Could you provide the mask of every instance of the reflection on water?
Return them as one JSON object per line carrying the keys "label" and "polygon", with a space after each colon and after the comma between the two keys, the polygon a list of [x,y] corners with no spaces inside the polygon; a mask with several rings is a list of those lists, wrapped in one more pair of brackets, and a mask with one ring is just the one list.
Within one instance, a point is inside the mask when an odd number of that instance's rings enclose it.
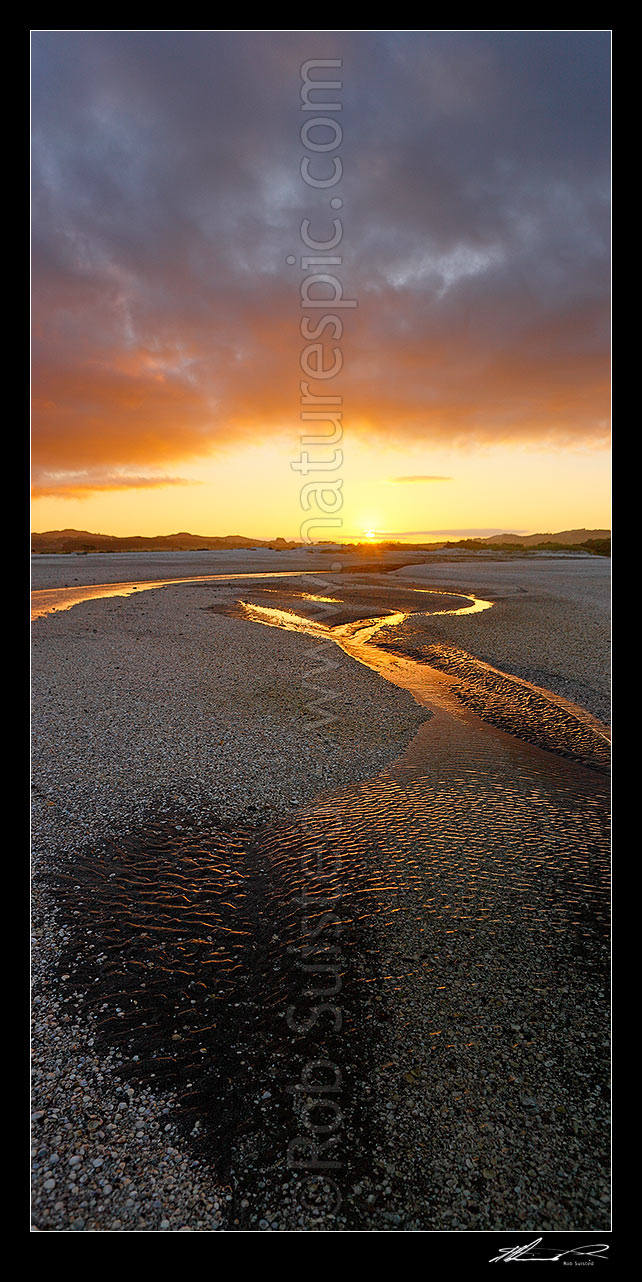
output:
{"label": "reflection on water", "polygon": [[32,621],[48,614],[70,609],[74,606],[88,600],[116,597],[128,597],[135,591],[145,591],[173,585],[255,579],[274,579],[306,576],[314,571],[283,571],[244,573],[228,573],[179,578],[134,581],[118,583],[34,590],[31,594],[31,617]]}
{"label": "reflection on water", "polygon": [[[34,590],[31,594],[31,617],[32,621],[49,614],[70,609],[87,600],[130,596],[136,591],[146,591],[179,584],[195,584],[211,582],[230,582],[238,580],[256,580],[298,578],[318,575],[318,571],[292,571],[227,573],[178,578],[132,581],[117,583],[43,589]],[[463,608],[432,612],[437,613],[467,614],[490,608],[493,604],[476,599],[470,596],[471,604]],[[308,601],[334,603],[340,600],[336,597],[297,592],[292,594]],[[404,589],[421,594],[436,595],[427,589]],[[452,596],[461,599],[461,594],[439,592],[439,596]]]}
{"label": "reflection on water", "polygon": [[394,628],[399,625],[409,616],[404,612],[391,612],[373,619],[361,620],[336,626],[333,630],[333,637],[341,642],[352,641],[355,646],[365,645],[383,626]]}
{"label": "reflection on water", "polygon": [[[339,641],[351,640],[358,644],[365,644],[383,627],[393,627],[402,623],[409,617],[410,611],[390,611],[374,618],[362,618],[332,627],[317,620],[312,620],[289,609],[267,606],[239,599],[237,603],[247,619],[287,630],[302,632],[318,637],[324,637]],[[483,611],[492,607],[492,602],[470,597],[470,605],[451,609],[423,609],[420,613],[428,615],[466,615]],[[305,593],[291,594],[311,602],[328,602],[340,605],[345,603],[345,598],[323,596]],[[462,594],[434,592],[424,589],[406,589],[404,593],[413,592],[439,599],[444,596],[450,596],[458,600],[462,600]]]}
{"label": "reflection on water", "polygon": [[316,594],[310,594],[304,592],[300,594],[303,599],[311,601],[339,604],[340,598],[336,597],[324,596]]}
{"label": "reflection on water", "polygon": [[478,613],[482,612],[488,609],[492,608],[493,602],[477,598],[472,598],[472,604],[468,606],[457,609],[450,610],[432,611],[430,613],[447,615],[446,614],[460,615],[460,616]]}
{"label": "reflection on water", "polygon": [[[264,606],[240,600],[237,603],[245,617],[249,620],[290,631],[296,631],[320,638],[336,640],[351,640],[358,644],[363,644],[368,640],[383,626],[394,626],[402,622],[406,616],[404,612],[392,612],[374,619],[367,620],[361,619],[331,628],[319,622],[314,622],[289,610]],[[310,600],[327,600],[327,598],[309,597]]]}
{"label": "reflection on water", "polygon": [[[426,612],[426,613],[440,615],[466,615],[479,613],[492,608],[493,602],[478,598],[471,594],[466,594],[465,599],[469,600],[470,604],[460,608],[435,609]],[[436,596],[435,590],[418,588],[412,588],[407,589],[418,595]],[[461,601],[463,593],[454,593],[439,589],[438,596],[451,597]]]}
{"label": "reflection on water", "polygon": [[328,629],[321,624],[314,624],[308,619],[289,610],[275,607],[264,606],[241,600],[237,602],[245,618],[249,620],[290,631],[304,632],[314,636],[328,636]]}

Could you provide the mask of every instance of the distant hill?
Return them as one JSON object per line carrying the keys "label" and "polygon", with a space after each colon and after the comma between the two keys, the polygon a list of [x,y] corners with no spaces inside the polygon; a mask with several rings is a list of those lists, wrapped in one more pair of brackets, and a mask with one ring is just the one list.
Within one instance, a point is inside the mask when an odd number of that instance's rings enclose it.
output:
{"label": "distant hill", "polygon": [[[241,535],[213,536],[194,535],[187,532],[168,535],[120,537],[71,529],[33,533],[30,546],[34,553],[75,553],[165,550],[180,550],[185,551],[264,548],[279,551],[302,547],[301,542],[276,538],[272,540],[251,539]],[[610,555],[610,530],[571,530],[561,532],[523,536],[510,533],[496,535],[483,539],[463,539],[455,542],[423,544],[404,544],[388,542],[346,545],[357,551],[362,550],[371,554],[375,549],[411,552],[427,551],[441,549],[479,552],[504,548],[508,550],[560,550],[566,548],[574,548],[598,555]],[[317,550],[325,550],[326,546],[319,544]]]}
{"label": "distant hill", "polygon": [[103,552],[153,550],[206,550],[262,547],[277,550],[291,548],[299,545],[280,538],[269,540],[254,539],[239,535],[217,536],[201,536],[183,532],[175,534],[145,537],[141,536],[120,537],[70,529],[31,534],[31,551],[38,553]]}
{"label": "distant hill", "polygon": [[488,544],[506,544],[526,546],[533,546],[550,543],[565,546],[582,545],[590,542],[610,540],[611,530],[598,530],[576,529],[552,533],[539,533],[526,536],[509,533],[503,533],[485,538],[484,542]]}

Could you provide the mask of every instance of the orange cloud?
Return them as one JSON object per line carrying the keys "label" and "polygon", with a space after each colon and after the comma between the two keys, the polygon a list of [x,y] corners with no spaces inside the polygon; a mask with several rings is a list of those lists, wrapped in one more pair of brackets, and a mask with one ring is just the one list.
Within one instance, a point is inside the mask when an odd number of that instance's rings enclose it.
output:
{"label": "orange cloud", "polygon": [[[323,227],[328,208],[310,205],[310,193],[299,178],[299,149],[291,141],[291,104],[304,42],[300,33],[71,33],[36,33],[34,48],[33,464],[36,492],[50,494],[109,488],[118,476],[155,486],[154,474],[247,441],[299,434],[300,270],[288,265],[305,215]],[[332,33],[331,43],[347,57],[353,79],[343,112],[346,201],[341,279],[360,306],[344,319],[343,368],[334,388],[342,395],[345,431],[415,445],[513,443],[600,447],[608,440],[609,390],[608,249],[608,33]]]}

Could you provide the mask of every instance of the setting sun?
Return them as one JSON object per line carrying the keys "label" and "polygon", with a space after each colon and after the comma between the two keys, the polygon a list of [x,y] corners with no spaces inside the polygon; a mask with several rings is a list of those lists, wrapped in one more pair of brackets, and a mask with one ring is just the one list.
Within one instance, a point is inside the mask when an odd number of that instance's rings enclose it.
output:
{"label": "setting sun", "polygon": [[361,529],[363,537],[369,541],[375,540],[379,537],[383,522],[380,514],[375,516],[370,513],[365,519],[364,517],[354,529]]}

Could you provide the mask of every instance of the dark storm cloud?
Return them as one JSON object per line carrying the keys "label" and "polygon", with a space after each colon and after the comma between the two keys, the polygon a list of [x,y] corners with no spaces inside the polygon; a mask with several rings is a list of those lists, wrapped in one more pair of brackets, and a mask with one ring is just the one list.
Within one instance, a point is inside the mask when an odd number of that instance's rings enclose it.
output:
{"label": "dark storm cloud", "polygon": [[599,444],[606,438],[608,406],[608,36],[602,33],[342,34],[49,33],[34,37],[34,461],[41,484],[52,486],[63,472],[151,468],[207,454],[231,438],[250,439],[298,427],[298,273],[284,259],[299,250],[300,218],[328,227],[328,193],[313,193],[300,179],[299,67],[308,58],[342,57],[343,255],[346,292],[360,301],[345,327],[344,414],[359,428],[419,442],[547,441]]}

